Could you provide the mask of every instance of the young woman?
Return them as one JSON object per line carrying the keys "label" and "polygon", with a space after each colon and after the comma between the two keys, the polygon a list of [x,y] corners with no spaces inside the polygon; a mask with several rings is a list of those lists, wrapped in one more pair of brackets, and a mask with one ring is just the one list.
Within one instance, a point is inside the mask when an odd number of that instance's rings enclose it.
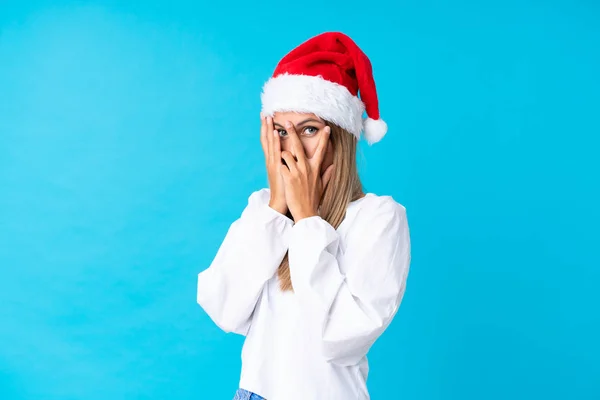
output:
{"label": "young woman", "polygon": [[[329,32],[311,38],[284,57],[262,90],[261,141],[265,156],[269,187],[253,192],[241,215],[231,226],[211,265],[198,276],[197,301],[223,331],[244,335],[240,387],[234,399],[299,400],[369,400],[366,382],[368,373],[367,352],[396,314],[404,294],[410,260],[410,240],[405,208],[390,197],[363,192],[356,165],[356,150],[362,132],[370,144],[382,139],[388,127],[379,117],[377,97],[369,59],[348,36],[337,32]],[[365,110],[369,118],[361,118]]]}

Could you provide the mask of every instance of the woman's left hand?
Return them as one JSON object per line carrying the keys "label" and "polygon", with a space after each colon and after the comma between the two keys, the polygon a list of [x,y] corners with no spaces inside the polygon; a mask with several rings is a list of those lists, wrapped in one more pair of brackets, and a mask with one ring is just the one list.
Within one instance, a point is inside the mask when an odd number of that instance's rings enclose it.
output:
{"label": "woman's left hand", "polygon": [[288,138],[291,142],[292,152],[282,151],[281,156],[286,163],[280,166],[284,182],[286,203],[296,223],[302,219],[318,215],[318,210],[323,192],[333,173],[333,164],[326,169],[322,176],[320,172],[322,163],[329,143],[330,128],[326,126],[312,158],[307,158],[300,140],[292,124],[288,122],[285,127],[288,134]]}

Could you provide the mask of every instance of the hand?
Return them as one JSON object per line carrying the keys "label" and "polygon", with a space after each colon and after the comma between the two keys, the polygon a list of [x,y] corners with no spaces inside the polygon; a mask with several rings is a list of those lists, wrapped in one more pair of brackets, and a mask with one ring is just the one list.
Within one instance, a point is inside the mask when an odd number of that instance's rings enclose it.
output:
{"label": "hand", "polygon": [[279,132],[274,129],[272,117],[266,117],[261,114],[261,142],[264,153],[270,190],[270,196],[269,206],[280,213],[285,215],[288,210],[285,197],[283,180],[279,168],[281,164],[281,152]]}
{"label": "hand", "polygon": [[321,176],[320,171],[330,137],[330,128],[326,126],[324,132],[321,136],[315,152],[312,158],[308,159],[305,154],[302,144],[292,124],[288,121],[285,128],[288,134],[288,139],[291,143],[292,152],[282,151],[280,156],[286,161],[280,167],[284,182],[286,203],[296,223],[302,219],[318,215],[318,210],[323,192],[330,180],[333,172],[333,165],[329,166]]}

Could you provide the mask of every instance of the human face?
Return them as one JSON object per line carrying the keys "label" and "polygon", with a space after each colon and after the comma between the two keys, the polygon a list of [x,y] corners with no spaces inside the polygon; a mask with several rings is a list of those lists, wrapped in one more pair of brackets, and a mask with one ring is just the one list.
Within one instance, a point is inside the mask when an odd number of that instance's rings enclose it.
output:
{"label": "human face", "polygon": [[[307,158],[312,158],[315,153],[321,136],[325,134],[324,130],[326,126],[325,121],[314,114],[308,113],[282,112],[276,112],[273,119],[274,123],[274,128],[280,133],[281,149],[287,151],[292,151],[291,141],[289,140],[289,136],[285,128],[285,124],[288,120],[292,123],[304,149]],[[321,165],[321,175],[333,162],[333,148],[330,140],[327,145],[326,152]]]}

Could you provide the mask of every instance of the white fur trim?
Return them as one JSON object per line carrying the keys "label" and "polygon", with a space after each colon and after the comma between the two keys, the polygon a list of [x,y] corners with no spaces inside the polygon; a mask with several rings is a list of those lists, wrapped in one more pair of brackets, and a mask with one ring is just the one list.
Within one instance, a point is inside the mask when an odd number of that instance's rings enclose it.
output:
{"label": "white fur trim", "polygon": [[365,118],[364,123],[364,136],[370,145],[379,141],[384,137],[387,132],[388,127],[384,121],[380,119],[376,120],[369,118]]}
{"label": "white fur trim", "polygon": [[358,97],[353,95],[342,85],[326,80],[320,76],[294,75],[285,73],[269,79],[265,84],[261,95],[262,105],[262,112],[270,116],[277,112],[289,112],[312,113],[345,129],[359,139],[363,126],[362,116],[365,109],[363,103]]}

